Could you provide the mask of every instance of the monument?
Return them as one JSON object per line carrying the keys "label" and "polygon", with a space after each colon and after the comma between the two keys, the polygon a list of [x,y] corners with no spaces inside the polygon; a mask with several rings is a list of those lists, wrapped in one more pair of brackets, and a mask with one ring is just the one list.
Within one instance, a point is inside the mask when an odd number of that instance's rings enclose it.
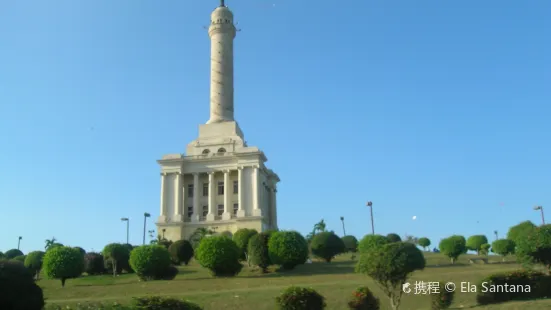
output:
{"label": "monument", "polygon": [[263,152],[256,147],[248,146],[244,139],[244,135],[234,117],[234,102],[233,43],[236,33],[232,11],[222,2],[211,14],[211,20],[208,30],[211,42],[210,117],[206,124],[199,125],[199,137],[187,145],[186,154],[170,154],[157,161],[161,167],[160,215],[156,223],[159,234],[172,241],[188,238],[197,228],[206,228],[219,233],[227,231],[232,233],[241,228],[255,229],[259,232],[277,228],[277,184],[280,180],[276,173],[264,166],[267,159]]}

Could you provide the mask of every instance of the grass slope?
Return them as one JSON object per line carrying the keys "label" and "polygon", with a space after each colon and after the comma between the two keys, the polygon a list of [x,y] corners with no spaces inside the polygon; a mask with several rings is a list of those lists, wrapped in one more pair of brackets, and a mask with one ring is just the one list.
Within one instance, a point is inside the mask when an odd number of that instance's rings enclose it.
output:
{"label": "grass slope", "polygon": [[[172,281],[139,282],[136,275],[126,274],[114,278],[108,275],[98,276],[85,276],[67,281],[66,287],[62,288],[59,280],[40,279],[38,283],[43,289],[48,309],[82,304],[102,302],[108,304],[115,302],[126,304],[134,297],[150,295],[158,295],[182,298],[198,303],[206,309],[247,310],[271,310],[275,308],[274,298],[285,288],[291,285],[312,287],[320,292],[327,300],[328,310],[346,310],[346,303],[353,290],[362,285],[368,285],[381,299],[382,309],[390,309],[388,302],[376,285],[368,277],[354,273],[355,262],[347,254],[330,263],[318,262],[301,266],[290,272],[275,272],[266,274],[247,268],[238,276],[233,278],[211,278],[207,271],[192,261],[189,266],[181,267],[179,275]],[[467,255],[461,256],[457,265],[449,265],[449,260],[440,254],[426,253],[427,268],[423,271],[413,274],[410,282],[420,281],[431,282],[439,281],[456,283],[465,282],[477,283],[485,276],[493,273],[517,269],[521,267],[513,263],[502,263],[499,257],[489,257],[490,264],[469,264],[468,259],[474,256]],[[518,309],[551,309],[551,300],[516,302],[486,307],[476,307],[475,292],[467,293],[457,292],[452,308],[499,309],[509,310]],[[429,296],[410,294],[403,296],[401,309],[414,310],[429,309]]]}

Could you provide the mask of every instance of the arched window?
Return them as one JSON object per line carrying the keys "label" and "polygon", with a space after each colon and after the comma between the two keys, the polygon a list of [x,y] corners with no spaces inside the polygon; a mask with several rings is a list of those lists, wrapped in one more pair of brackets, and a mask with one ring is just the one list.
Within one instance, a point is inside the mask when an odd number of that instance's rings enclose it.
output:
{"label": "arched window", "polygon": [[209,149],[206,149],[202,151],[202,155],[203,153],[205,155],[210,153]]}
{"label": "arched window", "polygon": [[221,149],[218,149],[218,153],[224,153],[227,151],[223,148],[219,148]]}

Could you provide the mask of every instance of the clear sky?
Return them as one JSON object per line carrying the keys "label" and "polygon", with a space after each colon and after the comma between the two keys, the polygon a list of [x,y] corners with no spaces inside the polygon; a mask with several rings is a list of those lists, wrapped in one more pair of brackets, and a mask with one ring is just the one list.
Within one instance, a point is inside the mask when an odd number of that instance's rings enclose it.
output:
{"label": "clear sky", "polygon": [[[503,237],[509,227],[525,219],[540,223],[539,213],[531,209],[536,204],[551,207],[551,2],[547,0],[423,1],[227,0],[241,29],[235,40],[235,114],[249,144],[261,148],[269,159],[267,165],[280,175],[278,220],[280,228],[309,232],[317,221],[325,219],[328,229],[343,234],[339,216],[345,216],[346,232],[360,237],[371,231],[366,200],[373,200],[376,232],[428,236],[434,243],[451,234],[485,234],[492,239],[494,229]],[[198,125],[208,120],[209,107],[210,42],[205,27],[218,1],[160,0],[3,1],[0,5],[0,251],[16,247],[18,235],[23,236],[21,248],[25,252],[44,248],[44,240],[54,236],[62,243],[97,251],[110,242],[125,242],[126,228],[120,217],[130,217],[130,243],[141,244],[143,213],[150,211],[149,230],[159,213],[160,170],[156,160],[169,153],[184,153],[186,144],[197,137]]]}

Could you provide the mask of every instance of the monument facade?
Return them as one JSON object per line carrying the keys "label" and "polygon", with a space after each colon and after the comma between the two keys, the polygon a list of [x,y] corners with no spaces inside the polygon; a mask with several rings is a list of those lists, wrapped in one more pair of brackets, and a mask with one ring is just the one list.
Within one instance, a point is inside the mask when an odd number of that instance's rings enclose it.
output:
{"label": "monument facade", "polygon": [[199,125],[199,137],[187,145],[186,154],[171,154],[163,156],[158,162],[161,167],[160,215],[156,223],[159,234],[172,241],[189,238],[197,228],[206,228],[219,233],[227,231],[232,233],[241,228],[252,228],[260,232],[271,229],[277,229],[277,184],[280,180],[276,173],[264,166],[267,159],[263,152],[256,147],[248,146],[244,139],[244,135],[234,117],[233,41],[236,35],[236,31],[231,10],[221,0],[221,5],[212,12],[208,32],[211,42],[210,118],[206,123]]}

